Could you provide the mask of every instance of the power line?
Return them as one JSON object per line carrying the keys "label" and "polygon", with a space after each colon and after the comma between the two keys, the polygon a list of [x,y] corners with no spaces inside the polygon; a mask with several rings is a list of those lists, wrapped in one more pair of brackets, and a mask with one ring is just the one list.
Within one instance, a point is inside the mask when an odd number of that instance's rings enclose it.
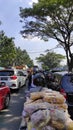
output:
{"label": "power line", "polygon": [[59,47],[57,46],[51,49],[48,49],[44,51],[29,51],[27,52],[31,54],[36,53],[40,53],[45,52],[43,53],[51,51]]}
{"label": "power line", "polygon": [[28,53],[41,53],[46,51],[36,51],[38,52],[34,51],[30,51],[32,52],[28,51]]}

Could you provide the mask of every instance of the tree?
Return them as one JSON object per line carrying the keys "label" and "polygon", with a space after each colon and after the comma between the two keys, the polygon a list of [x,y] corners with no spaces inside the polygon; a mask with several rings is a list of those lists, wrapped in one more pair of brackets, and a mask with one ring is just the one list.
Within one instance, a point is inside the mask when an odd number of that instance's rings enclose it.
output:
{"label": "tree", "polygon": [[49,52],[45,55],[40,55],[40,57],[36,58],[38,62],[41,62],[42,63],[42,67],[45,69],[52,69],[56,67],[60,67],[61,66],[60,63],[64,58],[65,60],[65,56],[61,55],[62,54],[57,54],[54,52]]}
{"label": "tree", "polygon": [[16,52],[15,45],[13,39],[14,38],[9,38],[6,36],[5,35],[3,31],[1,31],[0,34],[0,66],[5,66],[3,67],[12,66],[13,65],[15,57],[16,57]]}
{"label": "tree", "polygon": [[33,62],[30,58],[26,51],[27,50],[23,50],[23,51],[19,48],[21,47],[16,48],[14,43],[13,38],[9,38],[6,36],[5,35],[3,31],[1,31],[0,34],[0,66],[7,67],[8,66],[21,65],[25,65],[25,64],[29,66],[33,66]]}
{"label": "tree", "polygon": [[46,0],[46,3],[45,0],[38,0],[38,3],[33,3],[33,4],[32,8],[24,8],[26,9],[20,8],[20,17],[22,18],[22,22],[24,22],[23,31],[22,29],[21,33],[24,38],[28,38],[29,35],[33,36],[32,37],[36,36],[46,41],[48,38],[52,38],[57,40],[60,45],[65,51],[67,60],[68,70],[72,70],[73,66],[73,56],[71,48],[73,45],[73,14],[73,0]]}
{"label": "tree", "polygon": [[29,66],[33,66],[33,62],[30,58],[26,51],[27,50],[21,50],[19,46],[17,49],[16,47],[16,54],[15,65],[20,65],[18,66],[22,65],[26,65],[25,64],[28,66],[31,65]]}

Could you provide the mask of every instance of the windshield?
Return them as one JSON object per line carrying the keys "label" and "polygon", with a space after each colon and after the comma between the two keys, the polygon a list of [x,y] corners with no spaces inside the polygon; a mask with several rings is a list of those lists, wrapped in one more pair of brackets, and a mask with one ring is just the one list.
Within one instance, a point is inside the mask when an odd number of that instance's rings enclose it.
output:
{"label": "windshield", "polygon": [[0,71],[0,76],[10,76],[14,75],[14,71],[10,71],[2,70],[4,71]]}

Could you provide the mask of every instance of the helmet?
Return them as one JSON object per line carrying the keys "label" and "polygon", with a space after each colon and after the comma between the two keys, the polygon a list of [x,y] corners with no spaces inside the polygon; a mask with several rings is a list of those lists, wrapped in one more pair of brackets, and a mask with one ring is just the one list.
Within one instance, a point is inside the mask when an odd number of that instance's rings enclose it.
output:
{"label": "helmet", "polygon": [[40,73],[36,73],[33,77],[33,84],[37,86],[43,86],[44,88],[45,84],[45,79],[44,75]]}

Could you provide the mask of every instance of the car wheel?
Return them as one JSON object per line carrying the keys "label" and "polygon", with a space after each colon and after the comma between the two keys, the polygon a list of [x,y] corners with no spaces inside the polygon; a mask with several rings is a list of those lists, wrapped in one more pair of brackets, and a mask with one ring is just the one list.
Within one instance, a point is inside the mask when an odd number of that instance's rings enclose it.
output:
{"label": "car wheel", "polygon": [[10,95],[8,93],[5,98],[4,107],[5,108],[7,108],[9,106],[10,100]]}

